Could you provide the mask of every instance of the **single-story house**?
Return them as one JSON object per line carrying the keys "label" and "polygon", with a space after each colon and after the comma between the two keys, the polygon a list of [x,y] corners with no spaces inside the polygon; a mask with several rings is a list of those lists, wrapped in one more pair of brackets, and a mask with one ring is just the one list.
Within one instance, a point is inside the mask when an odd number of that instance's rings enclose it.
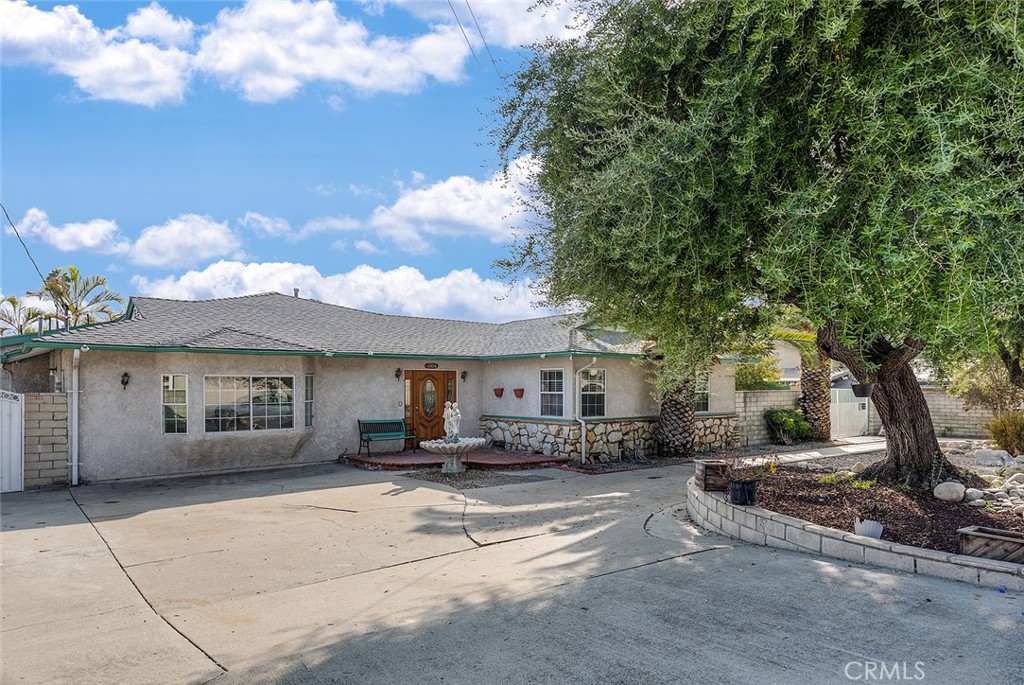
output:
{"label": "single-story house", "polygon": [[[332,460],[359,451],[358,419],[403,419],[419,441],[443,436],[442,408],[446,399],[460,403],[463,435],[489,437],[504,448],[580,458],[583,453],[652,452],[658,409],[643,346],[619,333],[594,329],[561,315],[496,324],[379,314],[276,293],[249,296],[198,301],[132,297],[123,315],[115,321],[3,340],[4,387],[20,393],[64,393],[67,399],[69,482],[94,481],[216,471]],[[717,446],[735,438],[734,366],[726,362],[715,365],[699,392],[698,439],[702,445]],[[412,448],[411,441],[374,444],[375,453]]]}

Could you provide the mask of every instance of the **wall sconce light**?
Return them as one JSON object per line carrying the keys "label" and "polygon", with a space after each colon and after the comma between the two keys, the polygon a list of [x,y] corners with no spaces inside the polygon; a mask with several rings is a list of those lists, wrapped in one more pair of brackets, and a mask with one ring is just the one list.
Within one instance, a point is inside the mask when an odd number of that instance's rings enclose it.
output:
{"label": "wall sconce light", "polygon": [[396,380],[400,380],[402,375],[402,369],[400,368],[396,368],[394,376]]}
{"label": "wall sconce light", "polygon": [[126,370],[121,377],[121,385],[125,390],[130,380],[130,375]]}
{"label": "wall sconce light", "polygon": [[469,371],[463,370],[460,375],[461,381],[465,382],[468,376],[468,372]]}

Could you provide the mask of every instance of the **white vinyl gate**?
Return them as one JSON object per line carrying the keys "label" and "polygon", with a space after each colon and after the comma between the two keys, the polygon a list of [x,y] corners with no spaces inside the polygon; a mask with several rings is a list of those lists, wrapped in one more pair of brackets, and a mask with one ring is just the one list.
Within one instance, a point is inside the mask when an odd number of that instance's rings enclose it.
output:
{"label": "white vinyl gate", "polygon": [[14,492],[23,490],[24,459],[23,454],[24,399],[21,395],[0,390],[0,492]]}
{"label": "white vinyl gate", "polygon": [[868,399],[854,396],[852,389],[834,388],[831,391],[831,432],[832,438],[837,438],[866,435],[868,431]]}

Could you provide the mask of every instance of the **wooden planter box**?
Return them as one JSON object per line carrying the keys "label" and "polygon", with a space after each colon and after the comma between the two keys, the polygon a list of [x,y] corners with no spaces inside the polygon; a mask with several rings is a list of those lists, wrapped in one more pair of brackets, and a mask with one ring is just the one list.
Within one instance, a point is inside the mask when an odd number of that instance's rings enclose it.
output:
{"label": "wooden planter box", "polygon": [[728,489],[728,482],[725,475],[728,464],[725,460],[710,460],[699,460],[695,461],[695,466],[696,476],[695,480],[697,487],[706,492],[725,491]]}
{"label": "wooden planter box", "polygon": [[1024,564],[1024,533],[977,526],[971,526],[957,530],[960,536],[962,554],[998,560]]}

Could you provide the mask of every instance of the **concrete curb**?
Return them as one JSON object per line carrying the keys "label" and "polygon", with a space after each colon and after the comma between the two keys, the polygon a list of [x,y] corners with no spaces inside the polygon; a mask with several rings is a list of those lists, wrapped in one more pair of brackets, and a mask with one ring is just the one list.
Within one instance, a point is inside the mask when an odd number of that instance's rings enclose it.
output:
{"label": "concrete curb", "polygon": [[690,518],[699,526],[709,531],[756,544],[787,550],[814,554],[901,571],[970,583],[981,586],[1024,592],[1024,565],[913,547],[875,539],[817,525],[798,519],[768,511],[756,506],[739,506],[730,504],[722,492],[705,492],[696,487],[692,477],[687,483],[687,508]]}

